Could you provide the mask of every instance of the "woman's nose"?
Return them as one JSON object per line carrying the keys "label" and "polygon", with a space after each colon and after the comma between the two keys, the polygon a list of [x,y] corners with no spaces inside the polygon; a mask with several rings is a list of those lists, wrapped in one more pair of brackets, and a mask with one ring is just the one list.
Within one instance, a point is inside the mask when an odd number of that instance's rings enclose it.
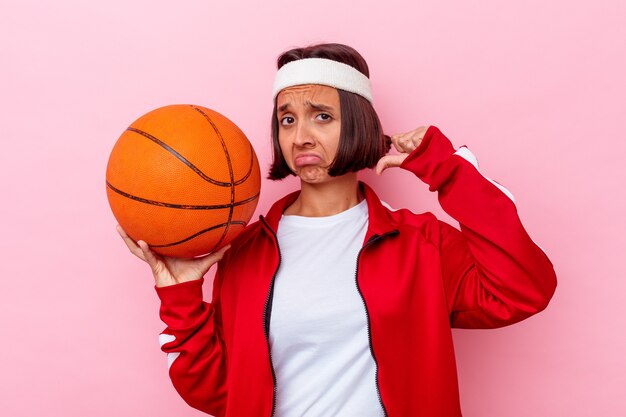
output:
{"label": "woman's nose", "polygon": [[306,122],[298,123],[295,135],[294,142],[295,145],[303,147],[312,145],[315,142],[312,131]]}

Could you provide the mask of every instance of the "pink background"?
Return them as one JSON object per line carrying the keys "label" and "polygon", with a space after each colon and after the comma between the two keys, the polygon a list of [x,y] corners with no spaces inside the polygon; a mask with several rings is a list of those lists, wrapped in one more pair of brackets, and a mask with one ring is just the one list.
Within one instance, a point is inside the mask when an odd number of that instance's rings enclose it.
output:
{"label": "pink background", "polygon": [[[519,324],[492,331],[455,330],[462,405],[466,417],[591,416],[626,416],[626,329],[622,318],[626,283],[625,173],[626,145],[624,138],[626,52],[626,8],[624,1],[416,1],[413,5],[397,0],[348,2],[321,0],[315,2],[259,1],[36,1],[0,2],[0,187],[2,219],[0,301],[2,346],[0,356],[0,414],[4,416],[201,416],[182,401],[168,380],[166,358],[159,348],[156,335],[165,327],[158,319],[158,304],[149,268],[130,254],[114,229],[116,223],[106,201],[104,178],[108,155],[121,132],[141,114],[166,104],[193,103],[216,109],[235,121],[255,144],[264,173],[269,161],[270,94],[277,54],[288,48],[321,41],[345,42],[360,51],[370,64],[376,105],[388,134],[436,124],[457,146],[465,144],[478,156],[482,172],[505,186],[515,195],[520,216],[531,236],[548,252],[560,279],[556,295],[546,311]],[[435,195],[409,173],[388,171],[381,179],[367,172],[363,176],[390,205],[432,212],[453,223],[439,208]],[[298,186],[297,182],[265,183],[256,217],[278,197]]]}

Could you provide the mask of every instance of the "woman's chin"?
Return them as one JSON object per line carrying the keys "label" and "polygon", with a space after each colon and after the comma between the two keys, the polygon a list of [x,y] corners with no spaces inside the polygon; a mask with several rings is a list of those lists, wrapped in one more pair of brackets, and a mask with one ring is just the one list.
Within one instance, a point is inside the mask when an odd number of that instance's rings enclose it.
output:
{"label": "woman's chin", "polygon": [[296,173],[299,178],[303,181],[310,183],[319,183],[324,181],[329,177],[327,173],[326,169],[318,166],[305,166],[300,168]]}

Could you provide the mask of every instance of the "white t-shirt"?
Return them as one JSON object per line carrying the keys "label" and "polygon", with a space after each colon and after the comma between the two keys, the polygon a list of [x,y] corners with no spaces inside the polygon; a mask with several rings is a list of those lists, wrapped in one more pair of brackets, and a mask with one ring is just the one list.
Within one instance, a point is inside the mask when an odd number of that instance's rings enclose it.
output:
{"label": "white t-shirt", "polygon": [[355,206],[336,215],[325,217],[282,216],[278,227],[277,234],[281,255],[281,263],[275,281],[270,328],[270,343],[277,382],[276,417],[282,417],[376,417],[384,415],[376,392],[375,365],[369,347],[365,307],[356,285],[356,263],[358,253],[363,244],[368,222],[367,204],[365,200]]}

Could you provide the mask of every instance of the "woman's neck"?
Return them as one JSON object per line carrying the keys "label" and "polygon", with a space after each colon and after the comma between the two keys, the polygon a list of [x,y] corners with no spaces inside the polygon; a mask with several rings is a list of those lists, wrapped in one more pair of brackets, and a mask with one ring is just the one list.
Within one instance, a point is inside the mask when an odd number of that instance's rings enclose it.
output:
{"label": "woman's neck", "polygon": [[309,217],[321,217],[337,214],[357,205],[363,198],[358,187],[357,173],[349,173],[339,177],[335,177],[333,181],[317,184],[313,184],[301,181],[301,192],[297,199],[285,210],[284,215],[295,215]]}

